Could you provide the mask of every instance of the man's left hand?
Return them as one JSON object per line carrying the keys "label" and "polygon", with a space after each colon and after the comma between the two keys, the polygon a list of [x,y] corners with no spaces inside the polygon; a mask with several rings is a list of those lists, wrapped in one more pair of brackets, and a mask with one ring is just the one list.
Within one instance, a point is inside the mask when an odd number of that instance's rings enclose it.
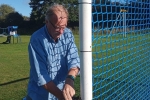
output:
{"label": "man's left hand", "polygon": [[65,100],[72,100],[72,98],[75,94],[74,85],[74,81],[72,79],[66,78],[66,81],[63,89],[63,93]]}

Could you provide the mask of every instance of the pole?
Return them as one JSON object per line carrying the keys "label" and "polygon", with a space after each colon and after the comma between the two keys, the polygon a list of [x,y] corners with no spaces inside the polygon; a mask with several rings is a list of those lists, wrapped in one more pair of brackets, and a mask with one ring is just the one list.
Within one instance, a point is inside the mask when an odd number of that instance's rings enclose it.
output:
{"label": "pole", "polygon": [[79,5],[79,26],[80,42],[80,63],[81,61],[80,66],[81,66],[80,69],[80,85],[81,89],[80,87],[81,99],[84,100],[92,100],[92,4],[91,6],[92,2],[91,0],[80,0],[78,1]]}
{"label": "pole", "polygon": [[123,12],[123,36],[126,37],[126,14],[127,10],[123,9],[121,9],[121,12]]}

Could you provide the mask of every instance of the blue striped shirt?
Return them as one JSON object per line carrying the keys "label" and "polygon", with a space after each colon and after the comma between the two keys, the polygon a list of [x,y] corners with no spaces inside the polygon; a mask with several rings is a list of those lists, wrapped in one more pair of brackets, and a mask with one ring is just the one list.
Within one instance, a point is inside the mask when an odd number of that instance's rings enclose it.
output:
{"label": "blue striped shirt", "polygon": [[28,47],[29,56],[30,66],[30,74],[28,86],[28,94],[32,99],[33,100],[56,100],[56,97],[54,96],[41,86],[51,81],[52,80],[59,89],[62,90],[65,82],[65,80],[69,70],[74,67],[79,67],[80,69],[80,62],[78,54],[78,50],[75,44],[73,35],[71,31],[67,28],[65,28],[64,32],[60,37],[56,43],[49,34],[45,24],[45,26],[33,33],[30,39],[30,41]]}

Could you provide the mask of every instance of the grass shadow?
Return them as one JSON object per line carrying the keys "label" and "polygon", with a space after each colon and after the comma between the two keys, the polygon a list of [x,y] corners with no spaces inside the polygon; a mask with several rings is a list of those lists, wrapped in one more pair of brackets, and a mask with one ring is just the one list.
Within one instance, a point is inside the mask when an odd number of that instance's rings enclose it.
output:
{"label": "grass shadow", "polygon": [[22,81],[29,79],[29,77],[24,78],[20,79],[19,79],[12,81],[0,84],[0,86],[2,86],[14,83]]}

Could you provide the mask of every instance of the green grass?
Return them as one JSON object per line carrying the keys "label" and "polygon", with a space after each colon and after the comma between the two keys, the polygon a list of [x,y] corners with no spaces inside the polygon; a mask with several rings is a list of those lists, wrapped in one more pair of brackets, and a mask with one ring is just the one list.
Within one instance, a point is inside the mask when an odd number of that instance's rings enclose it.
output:
{"label": "green grass", "polygon": [[[112,35],[114,36],[107,37],[103,35],[96,35],[93,41],[93,87],[94,93],[93,91],[93,96],[95,100],[99,99],[102,100],[107,98],[108,99],[117,99],[121,98],[124,99],[127,97],[131,98],[132,96],[130,95],[136,95],[140,96],[138,93],[137,88],[138,88],[136,84],[140,83],[144,85],[145,84],[147,84],[144,79],[148,77],[145,76],[148,76],[150,72],[150,67],[149,69],[150,63],[149,64],[150,57],[149,59],[150,51],[150,34],[128,34],[127,37],[122,37],[122,35],[116,34]],[[132,89],[133,92],[137,92],[136,93],[130,94],[131,89]],[[138,85],[142,88],[146,88],[144,86],[140,85]],[[130,87],[131,86],[133,87],[128,89],[126,89]],[[145,91],[141,90],[144,92],[148,92],[149,91]]]}
{"label": "green grass", "polygon": [[[7,44],[0,44],[0,100],[21,100],[26,94],[28,80],[29,74],[29,67],[28,54],[27,47],[29,42],[30,36],[21,36],[22,43],[16,43],[16,39],[15,38],[15,43]],[[80,88],[79,83],[79,77],[77,77],[77,78],[75,81],[76,96],[77,96],[81,93],[79,93]],[[4,42],[6,39],[6,37],[0,37],[0,43]],[[76,41],[77,39],[77,44],[79,43],[78,40],[77,35],[75,35]]]}
{"label": "green grass", "polygon": [[[0,77],[1,75],[0,80],[0,100],[20,100],[26,95],[26,91],[29,74],[29,65],[28,58],[27,47],[29,40],[30,36],[21,36],[22,40],[22,43],[16,43],[16,38],[14,44],[0,44]],[[6,39],[6,37],[0,37],[0,43],[4,42]]]}
{"label": "green grass", "polygon": [[[127,34],[127,37],[121,37],[123,36],[118,34],[108,37],[107,37],[103,35],[95,34],[93,40],[93,50],[92,48],[93,54],[93,96],[95,100],[99,98],[104,99],[104,98],[111,99],[115,96],[124,98],[123,97],[128,95],[131,96],[130,92],[129,92],[125,89],[130,86],[133,82],[132,86],[135,90],[136,93],[136,89],[135,85],[139,82],[143,82],[144,83],[143,79],[147,78],[150,72],[149,56],[150,54],[149,49],[150,51],[150,34]],[[23,43],[17,43],[11,44],[0,44],[0,96],[0,100],[20,100],[26,95],[26,91],[29,74],[29,68],[28,53],[27,48],[30,37],[31,36],[21,36],[22,42]],[[75,81],[76,96],[80,96],[80,78],[79,75]],[[79,36],[80,35],[76,34],[74,35],[76,44],[79,50]],[[0,37],[0,43],[6,40],[6,37]],[[114,91],[119,90],[116,92]]]}

